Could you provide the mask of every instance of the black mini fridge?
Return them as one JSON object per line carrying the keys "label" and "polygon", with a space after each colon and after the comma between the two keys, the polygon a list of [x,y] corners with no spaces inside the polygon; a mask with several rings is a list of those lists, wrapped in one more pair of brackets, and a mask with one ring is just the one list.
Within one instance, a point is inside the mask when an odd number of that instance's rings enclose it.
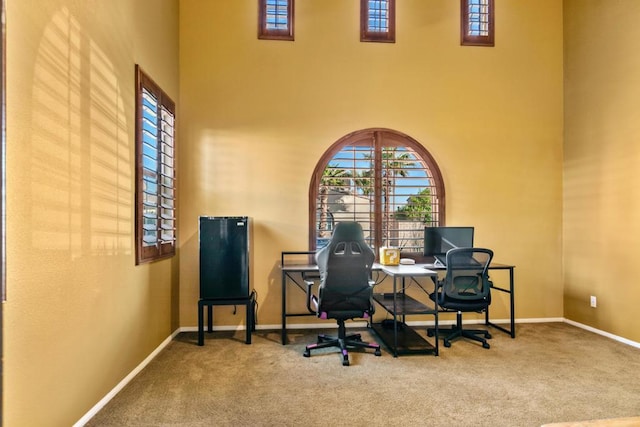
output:
{"label": "black mini fridge", "polygon": [[212,217],[200,216],[199,221],[200,268],[200,299],[236,299],[249,297],[250,291],[249,274],[251,235],[251,225],[248,217]]}
{"label": "black mini fridge", "polygon": [[207,330],[212,333],[213,306],[226,305],[246,305],[246,343],[251,344],[251,332],[255,330],[255,316],[256,302],[255,293],[251,288],[250,282],[251,244],[251,220],[247,217],[216,217],[200,216],[199,221],[199,230],[200,298],[198,302],[198,345],[204,345],[204,308],[208,307],[208,315]]}

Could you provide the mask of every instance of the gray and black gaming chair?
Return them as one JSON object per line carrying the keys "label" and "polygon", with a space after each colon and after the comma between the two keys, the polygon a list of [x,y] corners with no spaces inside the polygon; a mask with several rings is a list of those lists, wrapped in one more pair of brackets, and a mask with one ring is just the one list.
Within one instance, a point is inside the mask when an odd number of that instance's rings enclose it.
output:
{"label": "gray and black gaming chair", "polygon": [[380,345],[362,341],[360,334],[346,335],[345,321],[349,319],[371,317],[374,311],[372,296],[373,284],[370,280],[372,267],[375,257],[374,253],[365,241],[361,225],[355,222],[340,222],[335,227],[332,238],[327,245],[316,253],[316,260],[320,275],[320,282],[317,296],[311,293],[313,282],[307,282],[308,309],[322,319],[336,319],[338,324],[338,337],[319,335],[316,344],[307,345],[304,353],[304,357],[310,357],[311,350],[329,347],[340,347],[343,358],[342,365],[349,366],[349,361],[347,347],[375,349],[375,356],[381,356]]}
{"label": "gray and black gaming chair", "polygon": [[[448,251],[446,255],[446,275],[443,280],[438,282],[437,291],[430,295],[431,300],[437,300],[439,311],[453,311],[457,313],[455,325],[449,329],[438,328],[438,335],[443,337],[445,347],[450,347],[453,339],[463,337],[481,342],[484,348],[491,348],[486,340],[492,338],[488,330],[472,329],[462,329],[462,312],[484,312],[491,303],[490,289],[491,285],[487,270],[494,254],[490,249],[478,248],[456,248]],[[433,336],[434,332],[433,328],[429,328],[427,332],[428,336]]]}

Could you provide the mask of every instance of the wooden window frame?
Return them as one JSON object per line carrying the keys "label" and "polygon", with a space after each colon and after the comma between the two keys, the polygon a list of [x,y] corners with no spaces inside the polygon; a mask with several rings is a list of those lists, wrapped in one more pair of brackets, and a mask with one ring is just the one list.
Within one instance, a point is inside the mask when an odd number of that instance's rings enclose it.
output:
{"label": "wooden window frame", "polygon": [[[136,64],[136,183],[135,196],[136,200],[135,227],[136,251],[136,264],[151,262],[175,256],[177,236],[176,223],[177,219],[176,150],[176,125],[175,104],[167,94]],[[144,245],[144,170],[149,168],[143,167],[143,90],[149,92],[156,98],[159,110],[165,109],[172,117],[171,134],[166,144],[162,138],[163,130],[162,121],[162,114],[158,114],[156,125],[157,133],[151,136],[156,139],[158,145],[156,153],[158,160],[156,190],[156,214],[153,218],[156,222],[156,242],[152,245]],[[162,178],[168,178],[173,186],[164,188],[170,189],[170,198],[161,192],[163,188]],[[164,172],[163,168],[166,164],[163,154],[172,162],[168,167],[170,175]],[[168,242],[163,235],[170,229],[171,238]],[[163,152],[164,145],[169,145],[171,149],[169,154]],[[162,201],[168,199],[172,202],[172,206],[163,205]],[[163,233],[163,225],[169,221],[171,228],[165,228]],[[166,210],[170,212],[171,218],[162,215]]]}
{"label": "wooden window frame", "polygon": [[370,31],[368,25],[370,8],[369,10],[369,0],[361,0],[360,15],[361,42],[378,42],[395,43],[395,35],[396,31],[395,18],[395,0],[386,0],[388,3],[388,18],[389,22],[388,31],[384,32],[378,31]]}
{"label": "wooden window frame", "polygon": [[[371,128],[357,131],[344,136],[334,143],[322,156],[317,163],[310,181],[309,194],[309,209],[308,213],[309,238],[308,245],[310,251],[316,251],[318,234],[317,223],[319,190],[324,171],[335,156],[346,147],[371,146],[373,151],[378,158],[383,158],[380,154],[383,146],[391,146],[406,147],[418,156],[430,173],[430,177],[433,181],[434,196],[437,200],[437,211],[431,225],[445,226],[446,209],[445,200],[445,189],[442,175],[436,161],[423,145],[407,135],[390,129],[380,128]],[[383,245],[383,213],[381,197],[375,197],[373,201],[373,219],[370,223],[373,231],[372,245],[376,250]],[[377,167],[373,174],[374,180],[374,194],[383,194],[381,187],[381,171]],[[418,259],[422,257],[423,253],[402,251],[403,256]]]}
{"label": "wooden window frame", "polygon": [[295,6],[294,4],[295,0],[287,0],[287,29],[276,29],[268,28],[267,21],[267,0],[258,0],[259,7],[258,20],[258,39],[269,40],[275,40],[294,41],[294,12]]}
{"label": "wooden window frame", "polygon": [[469,0],[461,0],[461,45],[466,46],[478,46],[493,47],[495,44],[495,29],[494,6],[494,0],[487,0],[489,10],[488,13],[488,35],[470,35],[469,22]]}

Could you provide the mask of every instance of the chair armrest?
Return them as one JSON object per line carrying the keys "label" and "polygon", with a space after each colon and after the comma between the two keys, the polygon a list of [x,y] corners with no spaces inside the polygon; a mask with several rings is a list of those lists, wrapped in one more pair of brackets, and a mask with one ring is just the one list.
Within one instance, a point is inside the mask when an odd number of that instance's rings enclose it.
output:
{"label": "chair armrest", "polygon": [[436,279],[435,278],[434,283],[435,281],[434,292],[431,294],[438,304],[440,304],[444,297],[442,291],[445,282],[445,278],[440,280]]}
{"label": "chair armrest", "polygon": [[[307,285],[306,292],[307,296],[306,301],[307,308],[310,313],[317,313],[318,301],[318,300],[317,296],[313,295],[312,290],[312,288],[315,283],[314,281],[306,280],[303,282]],[[315,305],[316,309],[312,308],[311,304]]]}

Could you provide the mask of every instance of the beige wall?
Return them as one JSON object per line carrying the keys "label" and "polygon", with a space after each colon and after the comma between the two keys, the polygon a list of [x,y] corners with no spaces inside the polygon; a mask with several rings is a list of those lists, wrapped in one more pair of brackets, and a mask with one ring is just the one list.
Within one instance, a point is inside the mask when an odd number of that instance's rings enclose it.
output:
{"label": "beige wall", "polygon": [[67,0],[27,1],[7,1],[7,277],[8,299],[4,307],[4,426],[68,426],[74,424],[167,338],[178,326],[177,301],[177,259],[136,267],[134,260],[133,218],[134,182],[134,63],[139,63],[176,101],[179,95],[177,58],[178,38],[178,0],[145,0],[75,1]]}
{"label": "beige wall", "polygon": [[[566,0],[564,8],[565,50],[565,88],[564,209],[564,317],[637,342],[640,341],[640,319],[636,314],[640,291],[637,278],[640,272],[637,256],[640,251],[640,146],[639,107],[640,91],[640,28],[637,24],[640,13],[640,3],[634,0],[603,2],[592,0]],[[598,308],[589,308],[589,295],[597,296]]]}
{"label": "beige wall", "polygon": [[[305,250],[308,239],[308,185],[317,160],[331,144],[349,132],[370,127],[383,127],[406,133],[424,145],[436,159],[443,173],[447,195],[447,224],[476,226],[476,244],[494,248],[497,262],[516,263],[516,314],[519,319],[562,317],[561,246],[562,196],[562,3],[553,0],[498,3],[495,48],[461,47],[459,43],[459,1],[404,0],[397,3],[397,44],[359,43],[359,2],[339,0],[303,0],[295,3],[295,42],[257,40],[257,2],[253,0],[231,1],[181,0],[180,5],[180,325],[188,328],[197,324],[198,274],[197,216],[201,215],[248,215],[254,219],[255,254],[252,274],[259,301],[259,325],[280,324],[280,284],[278,264],[281,250]],[[231,308],[218,308],[216,322],[223,325],[243,324],[243,309],[233,316]],[[497,318],[507,318],[507,299],[495,298],[492,309]]]}

